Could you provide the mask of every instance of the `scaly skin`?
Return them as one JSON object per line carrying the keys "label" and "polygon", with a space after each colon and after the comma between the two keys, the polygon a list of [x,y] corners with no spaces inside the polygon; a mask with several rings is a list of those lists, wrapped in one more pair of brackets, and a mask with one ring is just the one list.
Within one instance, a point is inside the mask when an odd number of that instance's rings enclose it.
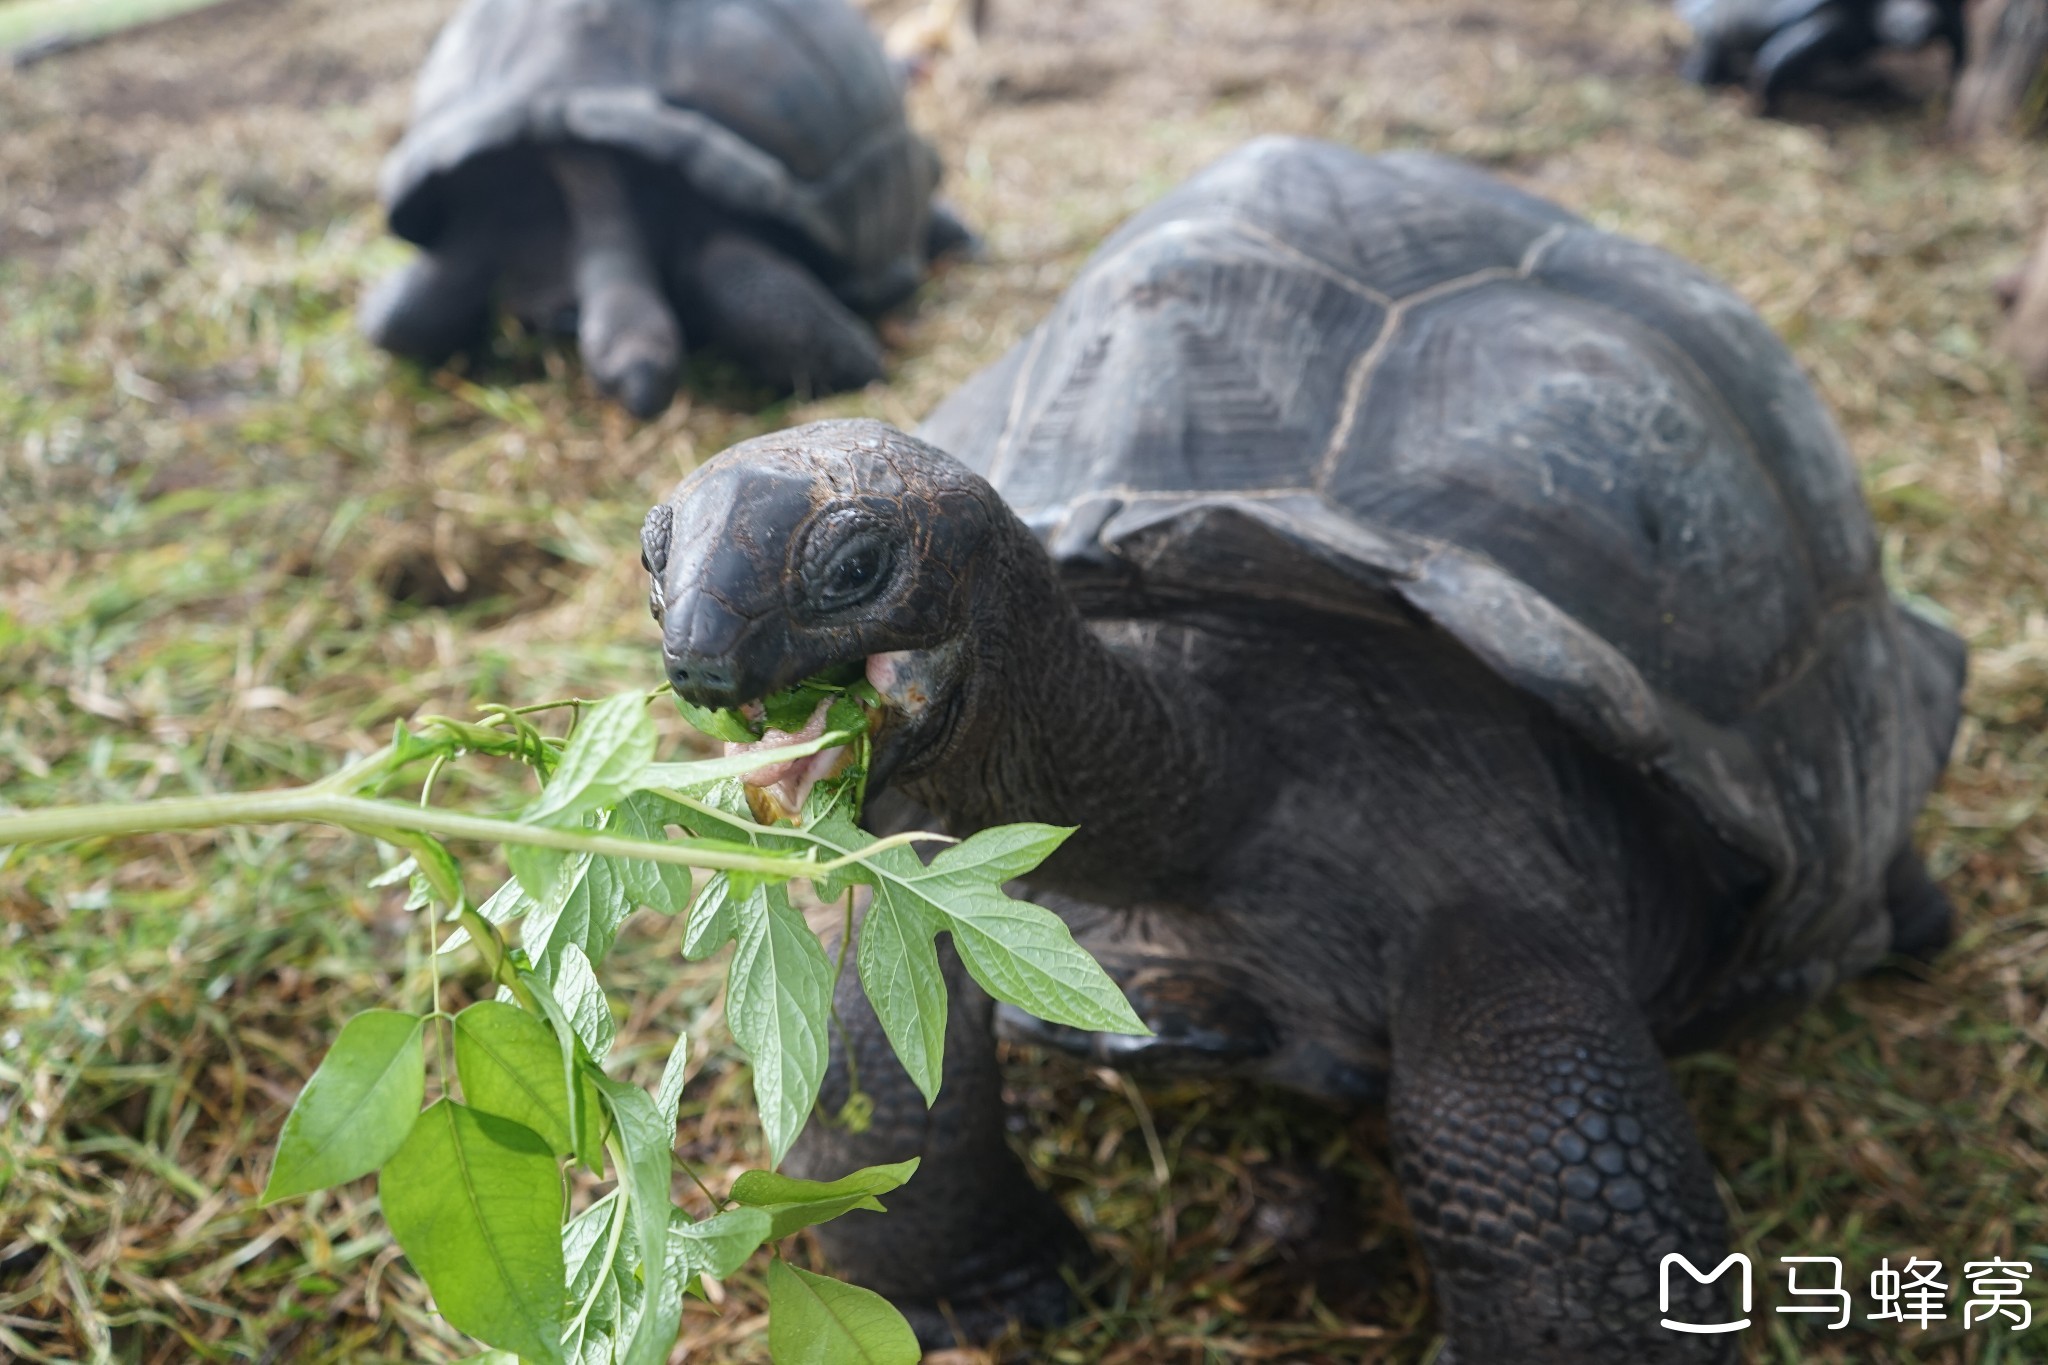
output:
{"label": "scaly skin", "polygon": [[[1570,927],[1483,907],[1458,918],[1438,917],[1415,949],[1393,1018],[1394,1070],[1389,1112],[1399,1176],[1433,1271],[1435,1288],[1462,1359],[1545,1365],[1678,1365],[1734,1358],[1732,1338],[1681,1334],[1662,1329],[1657,1308],[1662,1257],[1675,1252],[1710,1271],[1724,1255],[1727,1229],[1710,1171],[1641,1014],[1613,981],[1588,968],[1601,956],[1569,941]],[[1672,1317],[1697,1324],[1730,1320],[1720,1284],[1700,1285],[1680,1272],[1673,1287]]]}

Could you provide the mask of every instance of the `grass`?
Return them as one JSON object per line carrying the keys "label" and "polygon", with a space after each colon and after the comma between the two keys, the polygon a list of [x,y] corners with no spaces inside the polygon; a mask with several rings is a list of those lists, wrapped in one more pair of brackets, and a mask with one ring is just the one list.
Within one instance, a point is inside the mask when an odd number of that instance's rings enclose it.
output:
{"label": "grass", "polygon": [[[1307,131],[1365,147],[1422,146],[1471,157],[1596,219],[1689,256],[1731,281],[1792,342],[1859,452],[1896,586],[1943,606],[1974,648],[1968,719],[1923,840],[1962,914],[1960,943],[1932,969],[1854,984],[1773,1035],[1679,1063],[1745,1248],[1764,1258],[1751,1361],[2008,1363],[2048,1357],[2027,1337],[1949,1321],[1928,1332],[1862,1321],[1837,1334],[1773,1314],[1779,1254],[1839,1254],[1856,1289],[1881,1257],[1943,1259],[2027,1256],[2048,1268],[2048,453],[2039,410],[1995,351],[1990,279],[2018,257],[2048,206],[2048,158],[2035,146],[1948,147],[1930,105],[1816,106],[1809,122],[1769,123],[1675,82],[1676,26],[1651,0],[1543,0],[1463,11],[1424,0],[1165,0],[1127,6],[1003,4],[980,54],[942,67],[915,105],[950,166],[949,192],[991,239],[990,259],[946,274],[892,330],[893,384],[827,403],[766,406],[708,365],[673,412],[644,429],[605,409],[561,348],[508,336],[470,373],[420,377],[357,341],[347,314],[364,283],[399,260],[370,199],[376,159],[401,127],[408,75],[443,10],[390,0],[292,0],[184,18],[0,79],[0,636],[0,798],[18,806],[230,789],[312,776],[378,741],[399,716],[642,685],[655,669],[634,547],[640,512],[698,459],[755,430],[823,414],[914,419],[1033,324],[1107,230],[1198,166],[1256,131]],[[248,832],[18,851],[0,878],[0,1353],[26,1360],[439,1360],[461,1355],[380,1227],[368,1183],[270,1211],[253,1206],[278,1123],[343,1017],[424,990],[420,940],[396,893],[366,890],[378,852],[335,835]],[[1376,1119],[1349,1120],[1254,1092],[1133,1088],[1058,1058],[1014,1057],[1019,1141],[1106,1254],[1083,1319],[1029,1349],[1054,1362],[1422,1361],[1435,1323]],[[679,962],[672,923],[635,921],[614,960],[626,1023],[617,1055],[652,1068],[678,1027],[703,1040],[685,1102],[687,1155],[713,1177],[757,1161],[741,1070],[722,1042],[717,974]],[[689,1314],[685,1360],[765,1359],[760,1284],[744,1274]],[[488,774],[469,795],[511,800]]]}
{"label": "grass", "polygon": [[203,8],[221,0],[8,0],[0,5],[0,53],[42,52],[59,45],[71,45]]}

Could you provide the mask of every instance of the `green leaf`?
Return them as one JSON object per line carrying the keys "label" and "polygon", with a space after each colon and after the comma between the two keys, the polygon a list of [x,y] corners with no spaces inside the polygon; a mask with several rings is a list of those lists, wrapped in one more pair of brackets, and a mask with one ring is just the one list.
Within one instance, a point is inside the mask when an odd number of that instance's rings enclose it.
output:
{"label": "green leaf", "polygon": [[688,1034],[679,1034],[673,1045],[656,1090],[655,1101],[658,1110],[671,1134],[675,1130],[681,1097],[684,1088],[690,1048]]}
{"label": "green leaf", "polygon": [[580,1304],[609,1271],[606,1252],[613,1244],[613,1233],[622,1201],[616,1187],[562,1227],[562,1237],[569,1301]]}
{"label": "green leaf", "polygon": [[378,1169],[399,1150],[418,1119],[424,1092],[423,1018],[408,1013],[374,1009],[349,1020],[295,1102],[282,1130],[272,1172],[260,1202],[264,1204],[342,1183]]}
{"label": "green leaf", "polygon": [[[692,881],[689,869],[673,864],[623,857],[614,860],[628,901],[668,915],[682,914],[689,906],[692,893]],[[667,843],[666,826],[676,821],[674,804],[650,792],[640,791],[628,796],[615,809],[605,831],[619,837]]]}
{"label": "green leaf", "polygon": [[409,855],[399,862],[386,869],[365,884],[369,889],[381,889],[407,882],[418,870],[417,858]]}
{"label": "green leaf", "polygon": [[685,721],[707,736],[730,742],[744,743],[758,740],[761,736],[738,711],[726,708],[701,707],[687,701],[678,695],[674,699]]}
{"label": "green leaf", "polygon": [[[535,902],[525,892],[515,877],[509,879],[483,903],[477,907],[477,912],[489,923],[500,926],[527,914],[536,908]],[[441,942],[439,953],[449,953],[469,942],[468,930],[459,926]]]}
{"label": "green leaf", "polygon": [[422,888],[450,906],[463,896],[463,885],[459,868],[453,857],[439,840],[428,834],[410,834],[405,845],[415,858],[417,875],[412,879],[415,898],[421,898]]}
{"label": "green leaf", "polygon": [[519,979],[540,1006],[555,1035],[563,1078],[563,1092],[571,1096],[573,1112],[572,1129],[576,1137],[575,1159],[590,1171],[601,1171],[603,1164],[603,1134],[602,1109],[595,1103],[583,1066],[587,1053],[572,1021],[548,982],[529,967],[520,967]]}
{"label": "green leaf", "polygon": [[617,1026],[609,1001],[596,978],[591,962],[575,944],[568,944],[562,950],[559,968],[553,984],[556,999],[560,1002],[576,1034],[593,1060],[602,1060],[616,1038]]}
{"label": "green leaf", "polygon": [[468,1106],[516,1122],[536,1132],[558,1156],[572,1152],[571,1105],[564,1083],[560,1045],[543,1019],[516,1007],[492,1001],[479,1001],[456,1015],[454,1031],[456,1065]]}
{"label": "green leaf", "polygon": [[833,967],[800,913],[793,909],[782,886],[761,887],[737,905],[738,944],[729,967],[727,1013],[731,1034],[752,1063],[757,1105],[773,1163],[779,1164],[804,1125],[816,1101],[827,1062]]}
{"label": "green leaf", "polygon": [[871,685],[863,679],[835,697],[827,713],[826,730],[831,731],[846,731],[858,734],[869,733],[871,714],[879,710],[882,704]]}
{"label": "green leaf", "polygon": [[610,952],[620,926],[632,911],[619,860],[580,852],[562,858],[555,866],[554,878],[527,917],[520,936],[523,945],[540,970],[552,976],[565,947],[575,946],[591,961],[601,961]]}
{"label": "green leaf", "polygon": [[864,1167],[832,1181],[823,1182],[788,1176],[777,1172],[755,1170],[742,1173],[732,1188],[731,1197],[736,1203],[757,1207],[778,1204],[822,1203],[855,1194],[872,1196],[890,1192],[906,1184],[919,1168],[920,1158],[911,1158],[902,1162]]}
{"label": "green leaf", "polygon": [[687,960],[697,961],[709,956],[737,933],[730,875],[719,871],[707,879],[690,910],[684,931],[682,951]]}
{"label": "green leaf", "polygon": [[767,1205],[758,1210],[770,1218],[769,1240],[780,1240],[808,1227],[831,1221],[849,1212],[856,1211],[886,1212],[886,1207],[873,1195],[847,1195],[838,1199],[812,1203]]}
{"label": "green leaf", "polygon": [[[841,798],[829,809],[807,823],[807,829],[814,835],[830,838],[834,844],[859,847],[872,842],[872,837],[858,827],[851,811],[853,802]],[[874,886],[877,879],[872,871],[859,863],[852,863],[838,869],[810,878],[815,894],[822,903],[840,902],[855,884]],[[812,805],[818,802],[823,783],[813,789]]]}
{"label": "green leaf", "polygon": [[[586,1322],[582,1330],[575,1334],[577,1338],[575,1354],[570,1358],[578,1365],[614,1365],[617,1358],[615,1341],[609,1328],[610,1324]],[[619,1281],[607,1281],[606,1291],[610,1294],[617,1294]]]}
{"label": "green leaf", "polygon": [[941,1084],[944,1041],[948,1014],[946,986],[934,945],[934,929],[919,903],[893,886],[884,885],[871,900],[855,943],[855,964],[862,987],[896,1055],[929,1107],[935,1100]]}
{"label": "green leaf", "polygon": [[[1143,1035],[1148,1032],[1109,976],[1073,939],[1065,924],[1045,908],[1007,896],[1000,888],[1016,868],[1058,846],[1057,830],[1026,826],[1032,833],[1010,840],[993,840],[970,852],[975,840],[943,853],[927,867],[906,847],[895,846],[861,858],[876,877],[875,904],[899,912],[903,926],[920,921],[932,931],[948,930],[970,974],[995,998],[1018,1006],[1042,1018],[1082,1030]],[[859,852],[869,841],[852,842],[827,825],[806,832],[834,852]],[[899,1000],[870,998],[894,1044],[899,1034],[882,1011],[896,1011],[898,1027],[907,1033],[914,1022],[902,1014]]]}
{"label": "green leaf", "polygon": [[642,693],[616,695],[583,710],[571,738],[544,790],[520,815],[521,822],[561,826],[577,824],[585,812],[615,805],[631,791],[642,770],[652,761],[658,739]]}
{"label": "green leaf", "polygon": [[818,685],[808,680],[762,700],[764,729],[774,729],[787,734],[798,734],[810,722],[820,702],[836,694],[839,689]]}
{"label": "green leaf", "polygon": [[672,1125],[663,1125],[653,1099],[637,1087],[594,1073],[592,1078],[613,1117],[618,1143],[624,1157],[618,1176],[627,1194],[644,1290],[639,1318],[621,1356],[624,1365],[663,1365],[675,1343],[681,1322],[681,1287],[670,1272],[667,1245],[671,1214],[670,1173],[675,1132]]}
{"label": "green leaf", "polygon": [[795,1268],[780,1259],[770,1262],[768,1277],[770,1319],[769,1346],[774,1365],[916,1365],[921,1354],[913,1332],[897,1310],[876,1293]]}
{"label": "green leaf", "polygon": [[617,1187],[564,1227],[562,1237],[568,1280],[568,1301],[576,1307],[563,1331],[564,1354],[579,1365],[613,1365],[613,1348],[622,1321],[639,1310],[639,1282],[630,1265],[636,1258],[622,1198]]}
{"label": "green leaf", "polygon": [[766,1210],[734,1207],[700,1222],[692,1222],[679,1210],[672,1212],[668,1245],[674,1273],[678,1283],[700,1275],[718,1279],[729,1278],[772,1234],[773,1219]]}
{"label": "green leaf", "polygon": [[[642,790],[665,790],[694,795],[707,791],[723,782],[740,778],[771,762],[782,762],[806,756],[849,742],[857,732],[828,727],[827,731],[814,739],[776,748],[772,753],[753,752],[678,763],[649,763],[636,781]],[[759,737],[750,735],[744,743]]]}
{"label": "green leaf", "polygon": [[930,872],[943,876],[962,875],[998,885],[1021,877],[1036,868],[1073,833],[1073,828],[1021,823],[982,830],[959,844],[945,848],[931,861]]}
{"label": "green leaf", "polygon": [[[654,754],[657,737],[642,696],[629,692],[586,708],[545,789],[517,816],[520,822],[568,829],[583,826],[594,812],[610,809],[631,793]],[[592,861],[587,855],[569,855],[557,850],[515,845],[507,849],[507,860],[520,884],[545,909],[570,894],[574,880],[590,872]],[[623,900],[624,894],[616,867],[606,867],[606,880]]]}
{"label": "green leaf", "polygon": [[886,1211],[876,1196],[897,1189],[915,1173],[920,1161],[914,1158],[901,1163],[866,1168],[831,1182],[814,1182],[761,1171],[745,1172],[733,1186],[732,1198],[741,1205],[759,1208],[773,1219],[769,1239],[778,1240],[804,1228],[826,1222],[852,1210]]}
{"label": "green leaf", "polygon": [[385,1166],[378,1185],[383,1214],[401,1248],[432,1291],[440,1312],[455,1327],[493,1346],[551,1365],[562,1361],[561,1330],[564,1314],[565,1272],[560,1231],[562,1184],[558,1164],[540,1137],[519,1125],[443,1098],[422,1114],[404,1145]]}
{"label": "green leaf", "polygon": [[1043,1019],[1086,1031],[1138,1035],[1150,1033],[1111,978],[1073,939],[1065,923],[1043,907],[1006,897],[993,888],[951,896],[943,903],[953,941],[969,973],[996,999],[1014,1004]]}
{"label": "green leaf", "polygon": [[508,846],[505,851],[508,866],[522,889],[537,906],[549,901],[568,874],[565,870],[574,858],[583,858],[587,867],[588,854],[573,854],[559,850],[532,846]]}

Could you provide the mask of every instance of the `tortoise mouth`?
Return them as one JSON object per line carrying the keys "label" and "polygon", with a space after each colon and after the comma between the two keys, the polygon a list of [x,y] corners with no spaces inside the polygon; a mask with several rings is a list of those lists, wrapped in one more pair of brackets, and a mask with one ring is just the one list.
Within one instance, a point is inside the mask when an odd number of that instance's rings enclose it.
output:
{"label": "tortoise mouth", "polygon": [[[749,805],[760,824],[775,824],[782,820],[798,818],[814,785],[842,774],[852,759],[852,748],[845,744],[802,757],[777,761],[772,758],[774,751],[813,740],[823,733],[830,705],[830,698],[820,700],[804,727],[793,732],[767,726],[758,742],[726,742],[723,747],[725,755],[758,754],[770,760],[741,778]],[[756,717],[762,708],[757,701],[739,709]]]}
{"label": "tortoise mouth", "polygon": [[[759,822],[770,825],[785,819],[798,819],[815,784],[840,776],[854,759],[851,747],[842,745],[803,757],[777,761],[773,752],[813,740],[823,734],[832,699],[821,699],[803,726],[795,732],[766,726],[759,741],[724,743],[725,755],[759,754],[768,761],[742,778],[749,804]],[[884,713],[874,733],[876,775],[893,766],[884,756],[894,751],[893,740],[930,709],[932,699],[930,670],[920,666],[911,651],[878,654],[831,670],[828,675],[846,680],[864,675],[884,705]],[[751,719],[760,719],[763,703],[754,700],[738,708]]]}

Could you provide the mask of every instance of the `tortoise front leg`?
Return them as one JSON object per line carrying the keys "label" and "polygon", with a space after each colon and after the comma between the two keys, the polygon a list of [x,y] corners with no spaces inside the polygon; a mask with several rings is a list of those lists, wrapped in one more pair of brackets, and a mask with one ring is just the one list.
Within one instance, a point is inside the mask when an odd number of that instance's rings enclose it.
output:
{"label": "tortoise front leg", "polygon": [[1400,1179],[1430,1266],[1452,1356],[1463,1365],[1709,1365],[1733,1359],[1733,1337],[1673,1332],[1662,1318],[1709,1326],[1737,1320],[1723,1299],[1727,1278],[1704,1286],[1674,1265],[1668,1314],[1659,1304],[1663,1257],[1676,1252],[1710,1275],[1726,1255],[1726,1224],[1707,1163],[1642,1015],[1616,984],[1617,974],[1550,918],[1484,910],[1437,915],[1402,974],[1392,1019],[1391,1126]]}
{"label": "tortoise front leg", "polygon": [[585,364],[602,390],[618,399],[635,417],[650,418],[665,408],[674,395],[683,352],[682,332],[663,292],[661,274],[648,243],[627,182],[625,164],[617,154],[600,148],[565,146],[547,152],[547,164],[561,190],[570,216],[574,282],[578,305],[578,345]]}
{"label": "tortoise front leg", "polygon": [[[949,942],[938,949],[950,996],[941,1091],[930,1110],[896,1058],[852,970],[845,972],[835,998],[839,1021],[818,1113],[788,1156],[784,1168],[798,1177],[832,1179],[867,1165],[922,1159],[911,1182],[886,1197],[887,1215],[850,1214],[815,1230],[832,1269],[891,1300],[905,1315],[927,1349],[955,1345],[955,1325],[963,1345],[995,1338],[1011,1320],[1026,1326],[1048,1326],[1069,1316],[1073,1298],[1060,1268],[1086,1259],[1086,1243],[1058,1205],[1032,1181],[1004,1138],[1004,1108],[991,1028],[992,1001],[965,972]],[[874,1105],[867,1126],[857,1133],[835,1120],[850,1095],[849,1052],[860,1088]]]}
{"label": "tortoise front leg", "polygon": [[426,251],[373,288],[358,307],[358,325],[368,340],[377,347],[429,366],[440,366],[456,354],[478,344],[486,333],[493,290],[502,268],[502,258],[488,225],[471,219],[455,224],[436,250]]}

